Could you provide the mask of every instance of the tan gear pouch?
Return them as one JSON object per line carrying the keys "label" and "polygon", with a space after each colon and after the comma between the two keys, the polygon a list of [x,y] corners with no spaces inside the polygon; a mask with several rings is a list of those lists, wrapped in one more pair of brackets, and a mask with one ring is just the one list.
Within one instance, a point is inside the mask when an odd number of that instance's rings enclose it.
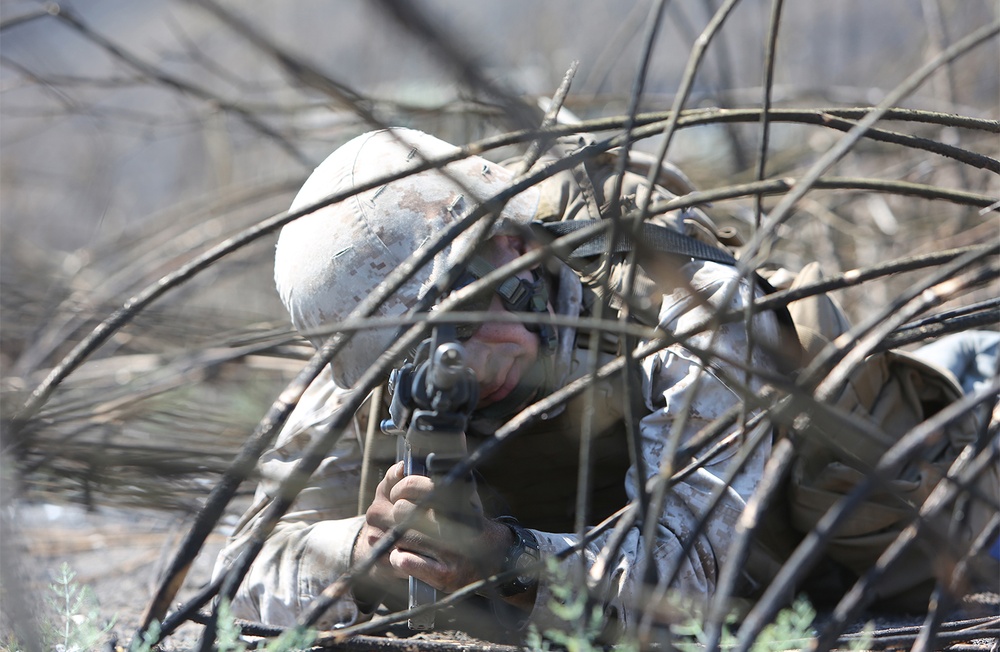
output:
{"label": "tan gear pouch", "polygon": [[[832,405],[835,409],[869,423],[887,436],[879,442],[858,430],[844,426],[841,421],[814,416],[812,425],[801,433],[801,450],[793,466],[788,495],[792,528],[803,534],[811,530],[837,501],[851,492],[894,442],[942,408],[963,395],[952,374],[897,350],[871,356],[854,374]],[[836,532],[827,550],[828,556],[860,576],[872,567],[885,549],[915,518],[917,511],[965,446],[974,440],[978,431],[975,416],[968,414],[930,439],[930,448],[894,478],[876,488]],[[929,593],[939,575],[944,580],[995,512],[993,506],[975,498],[965,511],[966,517],[955,529],[949,513],[928,524],[925,532],[887,572],[875,589],[880,606],[925,610]],[[1000,490],[1000,472],[994,465],[976,480],[976,492],[995,502]],[[994,563],[993,579],[1000,575],[1000,565]]]}

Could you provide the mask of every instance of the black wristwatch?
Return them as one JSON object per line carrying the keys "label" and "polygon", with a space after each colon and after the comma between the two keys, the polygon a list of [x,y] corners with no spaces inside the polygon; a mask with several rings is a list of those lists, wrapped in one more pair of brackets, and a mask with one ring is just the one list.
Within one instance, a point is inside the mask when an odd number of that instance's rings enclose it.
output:
{"label": "black wristwatch", "polygon": [[502,523],[508,527],[514,535],[515,541],[506,552],[502,567],[502,572],[516,571],[514,577],[500,584],[496,588],[498,594],[502,597],[510,597],[526,592],[537,585],[538,568],[532,568],[539,559],[539,546],[536,538],[531,531],[519,525],[514,517],[502,516],[495,520]]}

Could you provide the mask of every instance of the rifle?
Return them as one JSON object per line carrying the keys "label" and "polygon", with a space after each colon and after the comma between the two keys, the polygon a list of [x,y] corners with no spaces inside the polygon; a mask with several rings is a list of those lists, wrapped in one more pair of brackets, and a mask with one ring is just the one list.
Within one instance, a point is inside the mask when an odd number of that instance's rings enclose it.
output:
{"label": "rifle", "polygon": [[[453,326],[438,325],[417,349],[414,359],[391,372],[388,387],[392,396],[389,419],[382,422],[381,428],[384,433],[400,435],[397,441],[397,459],[404,460],[405,475],[417,474],[431,477],[436,483],[441,482],[453,467],[467,456],[465,433],[469,418],[478,401],[479,388],[474,373],[465,365],[465,350],[455,336]],[[452,487],[436,496],[432,505],[443,528],[455,528],[455,532],[442,533],[443,539],[455,541],[457,536],[468,536],[470,524],[479,524],[471,510],[470,496],[475,483],[470,476],[462,487]],[[409,609],[436,602],[435,588],[411,576],[409,580]],[[434,628],[434,610],[428,610],[407,621],[412,630],[428,630]]]}

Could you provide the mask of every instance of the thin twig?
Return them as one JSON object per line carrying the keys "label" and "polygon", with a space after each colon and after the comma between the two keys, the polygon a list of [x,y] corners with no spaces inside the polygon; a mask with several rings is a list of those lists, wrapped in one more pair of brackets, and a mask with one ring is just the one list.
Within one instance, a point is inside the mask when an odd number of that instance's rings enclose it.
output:
{"label": "thin twig", "polygon": [[220,109],[236,114],[251,128],[273,141],[296,161],[307,168],[313,167],[314,162],[297,148],[283,135],[259,119],[257,115],[240,105],[222,98],[201,87],[154,67],[97,33],[71,11],[58,6],[52,15],[71,27],[114,57],[152,80],[181,92],[212,103]]}
{"label": "thin twig", "polygon": [[[606,201],[613,202],[609,217],[613,223],[608,242],[608,252],[612,251],[617,241],[626,235],[628,226],[621,223],[619,199],[627,168],[635,121],[646,82],[650,62],[662,20],[666,0],[656,0],[651,6],[638,67],[632,86],[623,132],[624,142],[615,165],[613,187]],[[627,335],[623,340],[624,352],[624,372],[622,376],[622,390],[624,398],[624,422],[631,469],[638,492],[639,510],[637,514],[638,524],[644,534],[644,541],[650,550],[647,534],[655,529],[653,523],[658,520],[651,510],[651,497],[645,485],[648,471],[641,451],[641,439],[638,432],[639,419],[637,415],[641,384],[638,360],[629,355],[637,343]],[[633,294],[638,250],[629,251],[624,266],[626,274],[622,285],[625,296]],[[597,371],[598,332],[591,333],[591,374]],[[583,505],[589,488],[582,478],[578,483],[578,509]],[[587,450],[581,449],[581,463],[589,465],[590,431],[588,427]],[[643,577],[649,567],[649,555],[646,554],[637,572]],[[627,302],[620,311],[620,318],[624,323],[630,320],[629,304]],[[609,275],[604,278],[604,291],[607,292],[611,280]],[[588,402],[592,402],[595,385],[589,387]],[[577,515],[579,532],[583,526],[583,515]],[[633,222],[633,229],[638,228],[641,220]],[[655,179],[659,170],[650,170]]]}
{"label": "thin twig", "polygon": [[666,159],[666,155],[677,127],[681,112],[689,97],[696,75],[709,44],[740,0],[726,0],[713,16],[692,47],[682,78],[669,115],[662,131],[662,139],[655,156],[655,161],[646,180],[646,184],[648,191],[640,209],[644,219],[647,214],[658,169]]}
{"label": "thin twig", "polygon": [[[542,122],[542,130],[548,129],[552,125],[557,124],[559,115],[579,66],[579,61],[573,61],[565,74],[550,103]],[[551,140],[546,138],[539,138],[532,141],[526,149],[516,173],[517,176],[525,173],[533,166],[549,147]]]}
{"label": "thin twig", "polygon": [[748,554],[752,536],[758,528],[762,514],[768,509],[773,501],[780,500],[780,493],[784,488],[784,478],[794,459],[795,450],[789,439],[783,438],[776,443],[761,476],[761,481],[748,501],[737,523],[728,552],[727,562],[722,569],[717,582],[716,597],[712,600],[707,620],[708,641],[706,647],[709,652],[718,650],[722,637],[725,620],[731,609],[730,598],[733,594],[738,580],[745,572],[744,561]]}
{"label": "thin twig", "polygon": [[745,269],[752,269],[758,266],[765,242],[772,232],[790,216],[792,208],[812,187],[825,171],[850,150],[869,128],[877,122],[887,110],[895,106],[920,86],[936,69],[1000,33],[1000,21],[973,32],[956,43],[930,62],[922,66],[889,92],[876,108],[859,121],[847,134],[817,160],[793,188],[784,196],[770,213],[766,228],[753,235],[746,247],[747,256],[740,264]]}
{"label": "thin twig", "polygon": [[377,4],[383,8],[384,13],[404,29],[420,39],[443,64],[454,71],[457,77],[499,104],[502,110],[501,117],[519,128],[533,128],[542,121],[533,108],[525,104],[520,98],[485,75],[480,68],[464,51],[455,38],[444,32],[434,20],[421,9],[417,3],[398,0],[378,0]]}
{"label": "thin twig", "polygon": [[737,651],[746,652],[787,596],[825,547],[830,537],[865,498],[877,482],[894,476],[896,469],[919,452],[926,441],[947,424],[963,416],[984,400],[985,392],[974,396],[966,397],[950,405],[916,427],[890,448],[882,457],[871,473],[866,474],[856,487],[830,509],[790,556],[764,593],[744,620],[737,634],[740,644]]}
{"label": "thin twig", "polygon": [[[848,621],[855,618],[871,597],[871,588],[887,569],[907,548],[930,519],[949,505],[960,492],[960,488],[993,465],[1000,451],[995,442],[991,446],[975,455],[972,444],[965,448],[948,471],[947,477],[958,477],[958,483],[940,482],[920,508],[919,518],[905,528],[880,556],[876,563],[851,589],[839,602],[825,631],[817,638],[814,649],[820,650],[829,649]],[[994,378],[992,383],[972,395],[962,398],[915,428],[885,454],[877,467],[878,471],[895,468],[916,453],[918,447],[938,429],[959,418],[980,403],[993,400],[1000,389],[1000,379]],[[867,477],[860,486],[867,486],[871,482]]]}
{"label": "thin twig", "polygon": [[307,86],[320,91],[357,115],[367,124],[375,129],[384,126],[376,117],[369,107],[371,102],[344,83],[336,80],[300,58],[296,58],[283,49],[244,19],[213,0],[187,0],[206,10],[279,64],[289,76],[294,78]]}

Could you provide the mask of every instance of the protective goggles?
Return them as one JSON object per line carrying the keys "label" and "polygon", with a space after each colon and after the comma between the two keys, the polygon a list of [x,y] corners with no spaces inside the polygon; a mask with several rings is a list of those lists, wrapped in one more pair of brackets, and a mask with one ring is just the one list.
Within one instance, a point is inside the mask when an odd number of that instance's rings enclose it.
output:
{"label": "protective goggles", "polygon": [[[485,291],[479,293],[461,304],[459,310],[470,312],[484,312],[488,310],[494,293],[499,296],[504,307],[510,313],[525,313],[548,314],[549,291],[544,277],[536,270],[531,270],[532,280],[514,277],[510,277],[493,287],[493,292]],[[476,256],[470,262],[465,272],[455,284],[455,291],[465,287],[493,272],[496,268],[481,257]],[[556,332],[552,325],[540,322],[529,321],[524,324],[529,331],[539,334],[542,354],[552,354],[556,351],[557,343]],[[476,332],[482,324],[469,322],[456,325],[457,336],[460,341],[469,340]]]}

